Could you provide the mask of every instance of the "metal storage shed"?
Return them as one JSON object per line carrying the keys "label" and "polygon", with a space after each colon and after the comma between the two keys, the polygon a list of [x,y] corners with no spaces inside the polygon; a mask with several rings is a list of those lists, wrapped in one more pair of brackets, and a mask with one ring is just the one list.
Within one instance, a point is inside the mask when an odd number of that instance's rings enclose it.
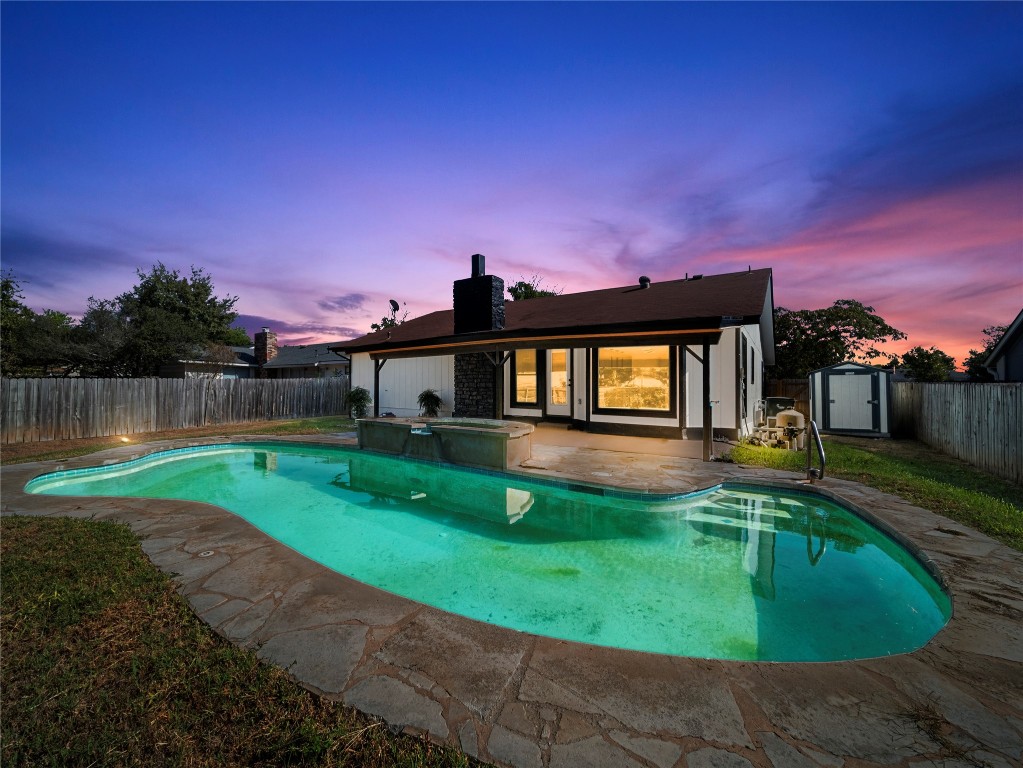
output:
{"label": "metal storage shed", "polygon": [[891,371],[853,362],[844,362],[814,371],[810,374],[810,402],[812,418],[818,425],[820,432],[827,433],[882,437],[890,437],[891,409]]}

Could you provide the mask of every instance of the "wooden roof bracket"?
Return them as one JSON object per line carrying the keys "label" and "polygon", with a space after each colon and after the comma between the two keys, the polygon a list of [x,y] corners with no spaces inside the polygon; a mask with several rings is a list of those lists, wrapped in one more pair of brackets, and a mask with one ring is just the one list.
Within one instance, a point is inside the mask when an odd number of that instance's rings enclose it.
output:
{"label": "wooden roof bracket", "polygon": [[513,352],[505,352],[502,356],[499,352],[495,353],[499,356],[497,358],[491,357],[491,352],[482,352],[495,368],[501,368],[507,363]]}

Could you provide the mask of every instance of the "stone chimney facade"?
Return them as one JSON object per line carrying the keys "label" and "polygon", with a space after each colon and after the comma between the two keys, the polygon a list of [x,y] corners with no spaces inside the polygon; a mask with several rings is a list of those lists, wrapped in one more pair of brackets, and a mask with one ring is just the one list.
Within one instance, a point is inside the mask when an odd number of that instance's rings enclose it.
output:
{"label": "stone chimney facade", "polygon": [[[503,329],[505,324],[504,282],[501,278],[485,274],[484,255],[476,254],[472,258],[472,272],[470,278],[454,281],[453,288],[454,334],[476,333]],[[503,398],[501,392],[503,370],[483,353],[463,353],[454,355],[454,415],[459,417],[480,418],[501,418]]]}
{"label": "stone chimney facade", "polygon": [[263,327],[262,330],[254,335],[254,354],[256,361],[260,368],[259,373],[259,378],[267,378],[267,373],[262,367],[268,362],[276,357],[278,352],[277,334],[273,332],[267,327]]}

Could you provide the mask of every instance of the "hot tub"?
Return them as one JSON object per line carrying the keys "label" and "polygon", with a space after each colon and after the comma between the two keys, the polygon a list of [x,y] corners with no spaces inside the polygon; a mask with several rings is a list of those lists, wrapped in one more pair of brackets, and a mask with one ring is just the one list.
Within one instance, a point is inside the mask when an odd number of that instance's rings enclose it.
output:
{"label": "hot tub", "polygon": [[534,427],[530,424],[512,421],[462,418],[403,418],[382,417],[357,419],[358,442],[359,448],[374,451],[460,465],[502,469],[514,468],[530,458],[530,441]]}

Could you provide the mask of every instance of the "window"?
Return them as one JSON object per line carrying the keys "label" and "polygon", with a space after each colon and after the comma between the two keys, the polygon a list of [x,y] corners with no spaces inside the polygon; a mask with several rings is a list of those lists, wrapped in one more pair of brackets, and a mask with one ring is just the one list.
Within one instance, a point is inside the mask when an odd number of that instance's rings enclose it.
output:
{"label": "window", "polygon": [[675,412],[675,348],[667,346],[651,346],[647,347],[605,347],[596,349],[596,362],[594,368],[595,410],[602,411],[651,412],[667,415]]}
{"label": "window", "polygon": [[520,350],[513,353],[511,372],[512,380],[511,384],[512,402],[512,407],[533,406],[538,406],[538,381],[537,350]]}

